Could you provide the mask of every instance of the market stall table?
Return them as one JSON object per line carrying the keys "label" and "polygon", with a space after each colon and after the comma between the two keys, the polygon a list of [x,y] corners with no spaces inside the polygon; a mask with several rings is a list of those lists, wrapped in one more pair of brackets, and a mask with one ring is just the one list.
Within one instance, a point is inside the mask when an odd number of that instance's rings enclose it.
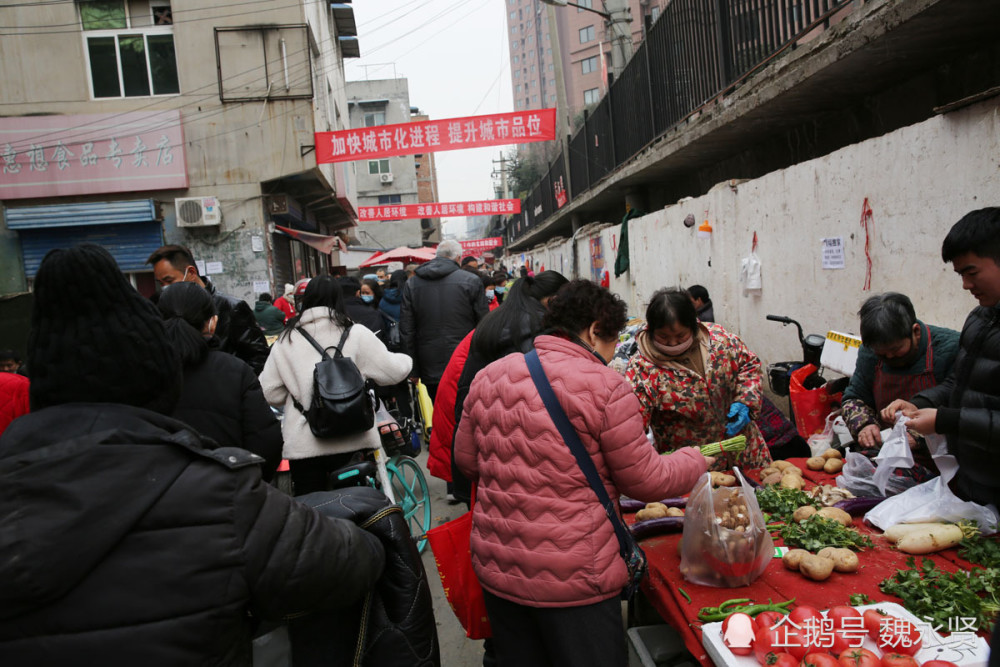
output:
{"label": "market stall table", "polygon": [[[878,586],[881,581],[907,567],[906,561],[913,556],[892,549],[880,531],[867,527],[859,516],[852,525],[872,540],[875,547],[859,552],[861,566],[856,574],[833,573],[826,581],[816,582],[805,579],[800,573],[787,570],[779,558],[774,558],[762,575],[750,585],[736,588],[715,588],[692,583],[684,579],[680,571],[681,559],[679,546],[682,534],[676,533],[647,538],[640,541],[648,559],[648,576],[642,587],[643,592],[664,620],[681,634],[689,651],[704,665],[713,664],[702,643],[701,622],[696,618],[701,607],[715,607],[732,598],[749,598],[758,603],[780,602],[794,598],[796,604],[809,605],[821,610],[837,605],[849,604],[848,598],[853,593],[863,593],[877,601],[901,602],[898,598],[883,594]],[[952,550],[921,557],[931,559],[937,567],[950,572],[971,567]],[[790,459],[800,467],[804,469],[804,459]],[[634,515],[626,514],[626,521],[634,523]],[[679,590],[684,590],[691,598],[690,603]],[[780,538],[775,540],[776,547],[781,544]]]}

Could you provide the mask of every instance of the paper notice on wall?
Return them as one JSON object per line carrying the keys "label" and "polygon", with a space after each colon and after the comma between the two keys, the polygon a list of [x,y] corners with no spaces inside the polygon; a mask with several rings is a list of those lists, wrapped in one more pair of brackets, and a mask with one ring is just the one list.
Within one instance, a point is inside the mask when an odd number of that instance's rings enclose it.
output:
{"label": "paper notice on wall", "polygon": [[845,269],[845,257],[844,252],[843,237],[822,238],[822,269]]}
{"label": "paper notice on wall", "polygon": [[255,280],[252,284],[253,284],[253,292],[255,297],[263,293],[270,293],[270,286],[269,281],[259,281]]}
{"label": "paper notice on wall", "polygon": [[204,260],[196,260],[195,262],[198,272],[199,276],[207,275],[206,270],[206,265]]}
{"label": "paper notice on wall", "polygon": [[221,274],[224,272],[222,262],[215,261],[217,262],[207,262],[205,265],[206,275],[212,275]]}
{"label": "paper notice on wall", "polygon": [[263,237],[258,235],[252,235],[251,240],[252,252],[261,252],[264,250],[264,246]]}

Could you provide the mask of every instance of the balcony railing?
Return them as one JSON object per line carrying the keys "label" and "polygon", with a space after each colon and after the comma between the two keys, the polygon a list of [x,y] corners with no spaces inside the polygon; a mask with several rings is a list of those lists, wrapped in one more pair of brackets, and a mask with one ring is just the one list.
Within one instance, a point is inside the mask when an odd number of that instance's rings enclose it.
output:
{"label": "balcony railing", "polygon": [[788,45],[812,30],[824,27],[831,15],[854,0],[673,0],[663,11],[607,94],[584,117],[583,125],[568,141],[570,179],[566,179],[562,150],[524,202],[521,214],[513,219],[508,230],[508,241],[514,241],[537,227],[557,210],[553,184],[562,182],[569,202],[582,195],[650,144]]}

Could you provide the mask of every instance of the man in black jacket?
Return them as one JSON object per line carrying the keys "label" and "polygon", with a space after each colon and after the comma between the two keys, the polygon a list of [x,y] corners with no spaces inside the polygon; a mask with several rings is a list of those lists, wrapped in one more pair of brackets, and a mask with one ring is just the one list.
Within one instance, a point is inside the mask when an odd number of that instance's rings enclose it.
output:
{"label": "man in black jacket", "polygon": [[413,277],[406,281],[403,290],[400,329],[404,350],[414,359],[414,376],[421,378],[433,400],[441,377],[452,353],[461,341],[488,312],[488,305],[481,281],[474,273],[460,270],[458,262],[462,251],[459,242],[447,240],[438,245],[435,258],[417,268]]}
{"label": "man in black jacket", "polygon": [[348,316],[353,322],[363,325],[377,335],[385,343],[384,333],[384,320],[374,304],[365,303],[360,296],[361,284],[356,278],[349,276],[344,276],[337,279],[343,293],[345,310]]}
{"label": "man in black jacket", "polygon": [[93,244],[49,252],[37,272],[28,355],[31,372],[31,413],[17,420],[0,438],[0,648],[0,665],[250,665],[254,625],[351,603],[366,595],[382,571],[386,555],[379,539],[345,520],[324,517],[261,481],[260,457],[234,447],[213,448],[188,426],[169,417],[180,387],[180,366],[155,307],[130,286],[107,251]]}
{"label": "man in black jacket", "polygon": [[233,354],[251,366],[256,374],[260,374],[267,359],[269,348],[252,309],[245,301],[218,291],[209,279],[199,275],[193,255],[186,247],[178,245],[168,245],[160,248],[150,255],[146,262],[152,265],[156,281],[164,286],[181,281],[194,282],[205,288],[213,297],[218,316],[216,331],[223,352]]}
{"label": "man in black jacket", "polygon": [[910,402],[896,400],[883,410],[882,418],[892,422],[898,409],[911,419],[907,427],[923,434],[938,433],[947,436],[948,451],[956,457],[960,468],[950,485],[960,497],[983,504],[1000,505],[1000,366],[1000,208],[993,207],[970,212],[954,225],[943,242],[942,257],[945,262],[951,262],[963,285],[981,304],[969,314],[960,336],[960,348],[951,372],[943,383],[917,394]]}

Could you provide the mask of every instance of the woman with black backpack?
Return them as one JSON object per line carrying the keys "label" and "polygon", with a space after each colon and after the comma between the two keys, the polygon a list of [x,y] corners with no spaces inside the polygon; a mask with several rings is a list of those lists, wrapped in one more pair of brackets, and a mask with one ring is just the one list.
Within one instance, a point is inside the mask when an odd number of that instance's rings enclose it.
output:
{"label": "woman with black backpack", "polygon": [[324,349],[329,357],[335,357],[338,349],[342,355],[353,361],[364,380],[379,386],[392,385],[407,379],[413,362],[406,354],[390,352],[379,338],[365,327],[355,327],[344,311],[342,290],[333,276],[321,276],[311,280],[305,290],[299,315],[290,320],[274,345],[260,378],[265,397],[271,405],[283,408],[284,458],[288,459],[296,495],[326,490],[329,473],[348,464],[356,451],[380,447],[380,438],[376,424],[362,431],[350,430],[327,437],[317,437],[305,413],[320,412],[314,404],[314,377],[317,363],[324,359],[317,347]]}

